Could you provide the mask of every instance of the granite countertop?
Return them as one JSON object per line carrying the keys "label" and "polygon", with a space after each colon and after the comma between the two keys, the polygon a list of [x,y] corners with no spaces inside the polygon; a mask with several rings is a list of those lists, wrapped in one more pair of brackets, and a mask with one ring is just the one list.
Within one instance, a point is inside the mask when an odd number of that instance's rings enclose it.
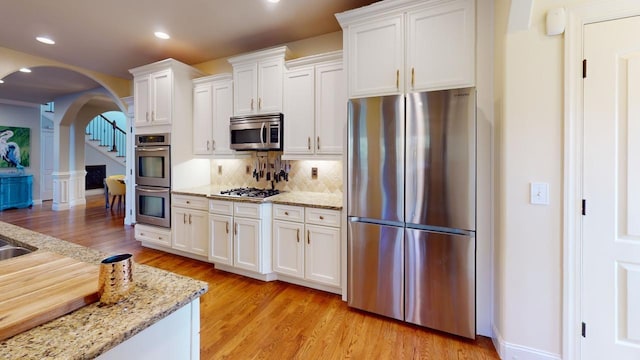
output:
{"label": "granite countertop", "polygon": [[[118,304],[105,306],[97,302],[83,307],[73,312],[19,334],[0,342],[0,359],[92,359],[121,343],[204,294],[208,289],[207,283],[141,264],[134,264],[135,291]],[[12,243],[21,243],[38,250],[53,252],[89,263],[98,264],[107,254],[0,221],[0,236]]]}
{"label": "granite countertop", "polygon": [[258,198],[240,197],[236,197],[220,195],[220,191],[228,189],[229,187],[222,187],[210,185],[186,189],[172,190],[172,194],[177,195],[202,196],[210,199],[257,203],[269,203],[302,206],[335,210],[342,210],[342,194],[326,193],[298,191],[283,192],[277,195],[262,199]]}

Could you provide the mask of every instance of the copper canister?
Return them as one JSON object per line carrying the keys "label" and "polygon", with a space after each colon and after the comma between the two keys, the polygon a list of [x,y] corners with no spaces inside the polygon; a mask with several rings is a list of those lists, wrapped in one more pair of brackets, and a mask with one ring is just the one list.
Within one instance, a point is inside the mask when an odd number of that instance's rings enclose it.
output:
{"label": "copper canister", "polygon": [[100,302],[104,304],[114,304],[126,298],[133,290],[135,286],[133,278],[133,262],[131,254],[121,254],[108,257],[101,261],[99,275],[99,290]]}

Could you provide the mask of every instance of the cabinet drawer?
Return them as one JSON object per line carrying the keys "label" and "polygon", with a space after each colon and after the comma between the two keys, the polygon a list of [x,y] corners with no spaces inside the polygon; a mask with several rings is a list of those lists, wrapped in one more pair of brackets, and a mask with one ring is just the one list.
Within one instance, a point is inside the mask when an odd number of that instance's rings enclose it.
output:
{"label": "cabinet drawer", "polygon": [[209,212],[211,213],[227,215],[233,215],[233,202],[228,201],[214,200],[209,200]]}
{"label": "cabinet drawer", "polygon": [[310,224],[314,224],[328,226],[340,227],[340,211],[334,210],[311,208],[306,208],[306,213],[305,222]]}
{"label": "cabinet drawer", "polygon": [[280,205],[276,204],[273,207],[273,213],[274,219],[299,222],[304,222],[304,208],[296,206]]}
{"label": "cabinet drawer", "polygon": [[171,247],[171,230],[169,229],[164,230],[147,227],[136,225],[135,228],[135,239],[141,241],[145,241],[156,244],[161,245],[167,246]]}
{"label": "cabinet drawer", "polygon": [[241,202],[234,202],[234,216],[246,217],[260,219],[260,204],[249,203]]}
{"label": "cabinet drawer", "polygon": [[178,195],[172,195],[172,206],[180,207],[198,210],[208,210],[208,204],[209,200],[205,197],[190,196]]}

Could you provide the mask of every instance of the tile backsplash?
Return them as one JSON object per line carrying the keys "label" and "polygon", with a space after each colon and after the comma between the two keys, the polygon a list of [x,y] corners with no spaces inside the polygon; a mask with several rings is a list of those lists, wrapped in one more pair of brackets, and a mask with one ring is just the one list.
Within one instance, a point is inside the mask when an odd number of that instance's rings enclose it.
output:
{"label": "tile backsplash", "polygon": [[[288,181],[281,181],[274,184],[275,188],[284,191],[303,191],[333,193],[342,193],[343,176],[342,161],[312,160],[292,160]],[[262,177],[259,182],[249,174],[245,172],[248,165],[251,173],[253,171],[255,156],[246,159],[220,160],[211,160],[211,184],[225,187],[246,187],[271,188],[271,182]],[[317,179],[312,179],[312,167],[318,168],[318,174]],[[269,154],[270,163],[274,163],[275,154]]]}

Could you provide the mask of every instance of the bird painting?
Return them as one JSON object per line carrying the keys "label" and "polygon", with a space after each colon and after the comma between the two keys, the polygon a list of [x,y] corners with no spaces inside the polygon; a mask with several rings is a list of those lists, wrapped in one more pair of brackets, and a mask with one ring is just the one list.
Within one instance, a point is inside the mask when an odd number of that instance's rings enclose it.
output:
{"label": "bird painting", "polygon": [[8,167],[15,167],[19,169],[23,168],[20,146],[14,141],[9,141],[14,135],[14,131],[7,129],[0,131],[0,159],[4,160],[7,163]]}

